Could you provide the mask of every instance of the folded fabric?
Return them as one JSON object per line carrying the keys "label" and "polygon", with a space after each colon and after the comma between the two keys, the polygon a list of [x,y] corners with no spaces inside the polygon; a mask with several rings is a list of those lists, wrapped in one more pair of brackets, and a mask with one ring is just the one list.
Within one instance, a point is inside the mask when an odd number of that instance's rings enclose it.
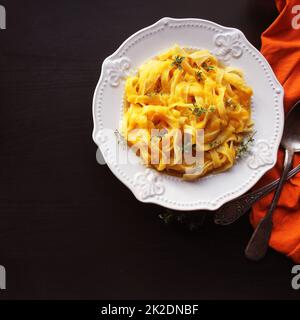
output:
{"label": "folded fabric", "polygon": [[[272,25],[262,34],[262,46],[261,51],[272,67],[278,79],[284,87],[285,93],[284,105],[286,113],[300,98],[300,90],[299,86],[300,80],[300,14],[300,3],[295,0],[276,0],[276,5],[279,11],[279,15]],[[300,173],[285,183],[277,208],[273,217],[273,223],[274,225],[270,241],[270,246],[276,250],[285,254],[296,262],[300,263]],[[250,219],[254,228],[264,216],[268,210],[274,194],[274,192],[265,197],[254,205]],[[283,157],[283,152],[281,149],[278,154],[278,160],[276,166],[265,175],[260,181],[257,186],[261,186],[280,177],[282,171]],[[300,163],[300,156],[296,155],[294,161],[294,167]]]}

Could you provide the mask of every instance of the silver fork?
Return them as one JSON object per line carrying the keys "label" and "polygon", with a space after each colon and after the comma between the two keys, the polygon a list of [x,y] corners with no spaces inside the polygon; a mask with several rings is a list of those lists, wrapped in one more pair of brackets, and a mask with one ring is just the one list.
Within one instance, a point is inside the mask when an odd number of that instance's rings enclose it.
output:
{"label": "silver fork", "polygon": [[[234,222],[247,212],[248,212],[254,203],[272,191],[276,188],[278,184],[280,179],[274,181],[259,189],[241,196],[225,204],[216,211],[214,218],[214,223],[221,225],[228,225]],[[300,171],[300,164],[298,166],[291,170],[288,175],[287,179],[289,179],[295,175]]]}

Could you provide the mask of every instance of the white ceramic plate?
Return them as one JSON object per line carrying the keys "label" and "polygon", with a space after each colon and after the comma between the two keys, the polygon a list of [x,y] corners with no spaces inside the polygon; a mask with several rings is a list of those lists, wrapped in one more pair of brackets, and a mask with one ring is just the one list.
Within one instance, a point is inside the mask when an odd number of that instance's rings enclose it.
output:
{"label": "white ceramic plate", "polygon": [[[284,121],[283,104],[283,89],[265,58],[247,40],[243,33],[236,29],[224,27],[209,21],[198,19],[181,19],[163,18],[153,25],[139,31],[126,40],[117,50],[103,62],[100,79],[94,94],[93,107],[94,130],[93,139],[100,149],[108,166],[118,179],[122,181],[134,194],[138,200],[153,203],[176,210],[197,210],[202,209],[215,210],[225,203],[239,196],[247,191],[261,178],[264,173],[273,167],[276,161],[278,149],[282,134]],[[247,83],[253,88],[254,93],[252,101],[253,117],[256,133],[255,142],[248,154],[234,165],[232,169],[222,173],[205,177],[194,182],[186,182],[178,178],[159,173],[152,169],[147,169],[140,163],[130,164],[123,164],[119,162],[131,152],[118,146],[118,140],[115,134],[110,132],[119,128],[123,110],[124,80],[128,74],[134,73],[143,62],[174,45],[175,43],[183,47],[208,49],[220,59],[223,63],[232,65],[242,69]],[[128,155],[134,159],[136,155]]]}

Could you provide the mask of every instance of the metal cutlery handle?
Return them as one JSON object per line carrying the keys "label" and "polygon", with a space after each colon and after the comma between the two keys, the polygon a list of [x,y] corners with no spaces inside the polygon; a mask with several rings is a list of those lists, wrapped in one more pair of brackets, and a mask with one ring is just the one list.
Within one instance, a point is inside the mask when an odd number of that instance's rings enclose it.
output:
{"label": "metal cutlery handle", "polygon": [[285,149],[285,157],[282,174],[275,193],[270,207],[266,215],[261,219],[259,223],[256,227],[251,237],[245,250],[245,256],[249,259],[254,261],[258,261],[262,259],[265,255],[268,249],[269,243],[270,238],[273,227],[273,223],[272,219],[273,217],[274,211],[277,205],[283,188],[284,183],[286,180],[288,175],[289,169],[292,163],[294,152],[293,150]]}
{"label": "metal cutlery handle", "polygon": [[[249,211],[253,204],[260,199],[276,188],[278,184],[280,179],[278,179],[261,188],[252,192],[248,193],[233,200],[225,204],[220,208],[216,211],[214,219],[215,223],[221,225],[228,225],[232,223]],[[295,175],[300,171],[300,164],[288,173],[287,179],[289,179]]]}

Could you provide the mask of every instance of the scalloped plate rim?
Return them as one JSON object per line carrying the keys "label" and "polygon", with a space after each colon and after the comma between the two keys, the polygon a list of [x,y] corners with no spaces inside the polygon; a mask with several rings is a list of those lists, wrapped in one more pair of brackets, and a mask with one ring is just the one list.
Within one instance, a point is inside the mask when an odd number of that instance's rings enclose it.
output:
{"label": "scalloped plate rim", "polygon": [[232,197],[228,197],[224,200],[220,200],[215,206],[211,203],[204,205],[197,205],[197,207],[182,207],[168,203],[160,203],[154,195],[152,198],[142,199],[138,195],[136,190],[133,185],[128,184],[120,178],[112,164],[108,160],[106,163],[110,170],[116,178],[130,190],[137,200],[143,203],[155,204],[167,208],[179,211],[188,211],[192,212],[200,210],[212,211],[213,212],[221,207],[226,203],[244,194],[248,191],[261,179],[264,174],[275,166],[277,161],[277,154],[283,133],[284,125],[284,111],[283,107],[284,89],[275,74],[268,61],[257,48],[255,48],[240,29],[233,27],[227,27],[212,21],[200,18],[181,18],[163,17],[156,22],[137,31],[123,41],[121,45],[110,55],[105,58],[102,63],[100,76],[93,95],[92,109],[93,123],[94,125],[92,135],[93,140],[102,153],[104,150],[97,140],[97,124],[95,112],[96,108],[96,98],[104,77],[104,70],[106,62],[117,56],[122,49],[134,38],[146,31],[151,29],[164,22],[197,22],[206,23],[219,28],[223,31],[237,31],[252,50],[256,52],[264,62],[267,67],[272,79],[280,90],[279,98],[280,116],[282,125],[280,127],[279,137],[274,146],[274,150],[277,150],[275,158],[273,158],[273,164],[265,165],[263,169],[249,185],[240,191],[236,191]]}

